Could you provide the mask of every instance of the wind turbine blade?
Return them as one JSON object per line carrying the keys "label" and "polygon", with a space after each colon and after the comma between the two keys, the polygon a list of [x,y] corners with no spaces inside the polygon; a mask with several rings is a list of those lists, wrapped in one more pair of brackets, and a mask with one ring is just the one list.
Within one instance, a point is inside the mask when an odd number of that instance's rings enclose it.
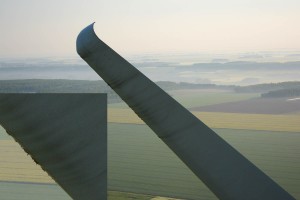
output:
{"label": "wind turbine blade", "polygon": [[292,199],[294,198],[249,161],[202,122],[195,117],[188,111],[154,83],[108,46],[97,37],[92,24],[81,31],[77,39],[77,52],[130,107],[177,155],[211,190],[215,195],[221,199],[232,200],[273,200]]}
{"label": "wind turbine blade", "polygon": [[22,147],[33,159],[38,164],[75,200],[93,200],[106,199],[107,195],[107,120],[106,111],[107,105],[105,94],[0,94],[0,123],[6,130]]}

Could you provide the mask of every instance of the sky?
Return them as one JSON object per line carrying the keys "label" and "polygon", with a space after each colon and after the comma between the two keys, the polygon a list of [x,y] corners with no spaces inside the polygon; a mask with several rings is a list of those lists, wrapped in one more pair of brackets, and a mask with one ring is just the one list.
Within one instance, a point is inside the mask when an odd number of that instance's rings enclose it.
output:
{"label": "sky", "polygon": [[211,52],[244,52],[267,51],[300,51],[300,0],[294,0],[173,0],[91,0],[87,1],[79,0],[53,0],[49,1],[35,0],[0,0],[0,58],[10,57],[14,58],[23,57],[53,57],[76,56],[75,40],[81,29],[96,21],[95,30],[99,38],[121,54],[169,53],[176,52],[188,53]]}

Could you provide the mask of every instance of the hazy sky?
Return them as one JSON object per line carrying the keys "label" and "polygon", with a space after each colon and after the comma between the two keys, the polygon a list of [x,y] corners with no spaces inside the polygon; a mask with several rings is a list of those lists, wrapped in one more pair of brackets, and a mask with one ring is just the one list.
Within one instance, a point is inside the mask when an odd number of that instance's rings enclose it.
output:
{"label": "hazy sky", "polygon": [[0,57],[76,56],[75,45],[76,38],[81,29],[95,21],[95,29],[99,37],[109,45],[122,54],[160,53],[175,52],[184,52],[188,53],[195,52],[261,51],[300,50],[300,0],[177,0],[62,0],[0,0]]}

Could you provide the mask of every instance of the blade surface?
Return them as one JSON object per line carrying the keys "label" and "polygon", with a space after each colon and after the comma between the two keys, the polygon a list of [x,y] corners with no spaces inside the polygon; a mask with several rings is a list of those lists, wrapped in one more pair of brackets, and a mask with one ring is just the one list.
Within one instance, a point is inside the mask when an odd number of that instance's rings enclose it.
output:
{"label": "blade surface", "polygon": [[81,31],[77,39],[77,52],[108,84],[134,111],[178,156],[210,189],[215,195],[221,199],[232,200],[251,200],[262,199],[266,200],[293,199],[289,194],[243,156],[221,138],[214,132],[166,93],[108,46],[97,37],[92,24]]}
{"label": "blade surface", "polygon": [[94,200],[106,199],[107,193],[107,109],[106,94],[0,94],[0,123],[6,130],[22,147],[33,159],[38,164],[75,200],[81,200],[85,199]]}

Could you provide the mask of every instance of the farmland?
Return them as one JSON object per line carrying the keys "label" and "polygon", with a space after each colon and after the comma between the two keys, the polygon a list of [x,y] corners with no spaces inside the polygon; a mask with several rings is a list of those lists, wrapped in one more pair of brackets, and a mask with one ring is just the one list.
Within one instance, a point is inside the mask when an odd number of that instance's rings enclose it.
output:
{"label": "farmland", "polygon": [[169,91],[169,94],[186,108],[190,108],[198,106],[203,106],[216,104],[230,102],[235,102],[248,99],[254,98],[259,96],[259,94],[257,93],[234,93],[229,91],[223,90],[176,90],[172,91]]}
{"label": "farmland", "polygon": [[[187,108],[191,108],[201,106],[212,105],[221,103],[232,102],[255,98],[259,96],[259,94],[257,93],[236,93],[225,90],[218,90],[199,89],[195,90],[175,90],[167,91],[169,95],[173,97],[175,99],[185,107]],[[123,102],[119,103],[111,104],[108,106],[111,108],[128,108],[128,106]]]}
{"label": "farmland", "polygon": [[[131,193],[144,194],[150,194],[154,196],[165,196],[188,199],[216,199],[213,195],[187,168],[154,134],[146,125],[123,124],[115,123],[109,123],[108,148],[108,180],[109,190],[114,191],[125,191],[126,193],[118,193],[110,192],[110,199],[126,199],[125,196],[132,195]],[[214,129],[217,133],[236,148],[243,154],[288,191],[296,197],[300,197],[298,189],[300,182],[300,175],[299,171],[300,165],[300,147],[298,144],[300,140],[300,133],[292,132],[258,131],[250,130]],[[21,152],[20,147],[10,139],[1,139],[1,146],[8,150],[5,152],[1,151],[0,160],[1,181],[10,180],[10,183],[5,182],[1,182],[0,189],[4,191],[11,191],[10,185],[16,191],[31,196],[36,193],[25,192],[23,188],[28,188],[28,191],[35,191],[51,195],[58,195],[57,199],[68,199],[64,192],[51,181],[43,171],[39,170],[39,166],[32,162],[26,154]],[[22,188],[19,182],[35,182],[35,184],[27,184]],[[18,199],[16,195],[10,199]],[[146,199],[151,197],[144,196]],[[9,156],[5,156],[6,152]]]}
{"label": "farmland", "polygon": [[[156,196],[163,196],[183,199],[212,200],[217,199],[207,188],[168,148],[124,103],[109,104],[108,115],[108,185],[109,191],[108,195],[110,200],[136,199],[149,200]],[[300,152],[300,117],[299,113],[290,114],[251,114],[247,112],[242,113],[214,112],[204,112],[194,111],[193,114],[212,128],[222,137],[285,189],[298,199],[300,199]],[[31,199],[52,199],[65,200],[70,199],[66,193],[37,165],[30,158],[11,137],[6,134],[4,130],[0,128],[0,197],[8,200]],[[172,96],[187,107],[191,108],[232,102],[249,101],[258,96],[258,94],[237,94],[225,91],[176,90],[178,91],[169,91]]]}
{"label": "farmland", "polygon": [[[30,183],[14,182],[10,182],[0,181],[0,197],[1,199],[10,200],[40,200],[41,198],[47,200],[71,200],[71,199],[58,185],[54,184],[48,184]],[[26,171],[23,172],[26,173]]]}
{"label": "farmland", "polygon": [[[147,126],[143,125],[119,124],[109,124],[109,131],[109,188],[115,190],[134,191],[140,193],[147,193],[152,190],[154,194],[181,198],[196,199],[216,199],[213,195],[155,135]],[[217,133],[236,148],[243,154],[294,196],[299,197],[298,187],[300,183],[300,176],[299,172],[300,164],[299,146],[300,134],[298,133],[244,130],[214,129]]]}
{"label": "farmland", "polygon": [[[204,112],[191,112],[200,119],[210,127],[215,128],[241,129],[250,130],[256,130],[279,131],[296,132],[300,132],[300,128],[299,123],[300,119],[300,115],[276,115],[254,114],[228,113]],[[128,109],[108,109],[108,122],[115,123],[141,124],[145,124],[132,110]]]}

